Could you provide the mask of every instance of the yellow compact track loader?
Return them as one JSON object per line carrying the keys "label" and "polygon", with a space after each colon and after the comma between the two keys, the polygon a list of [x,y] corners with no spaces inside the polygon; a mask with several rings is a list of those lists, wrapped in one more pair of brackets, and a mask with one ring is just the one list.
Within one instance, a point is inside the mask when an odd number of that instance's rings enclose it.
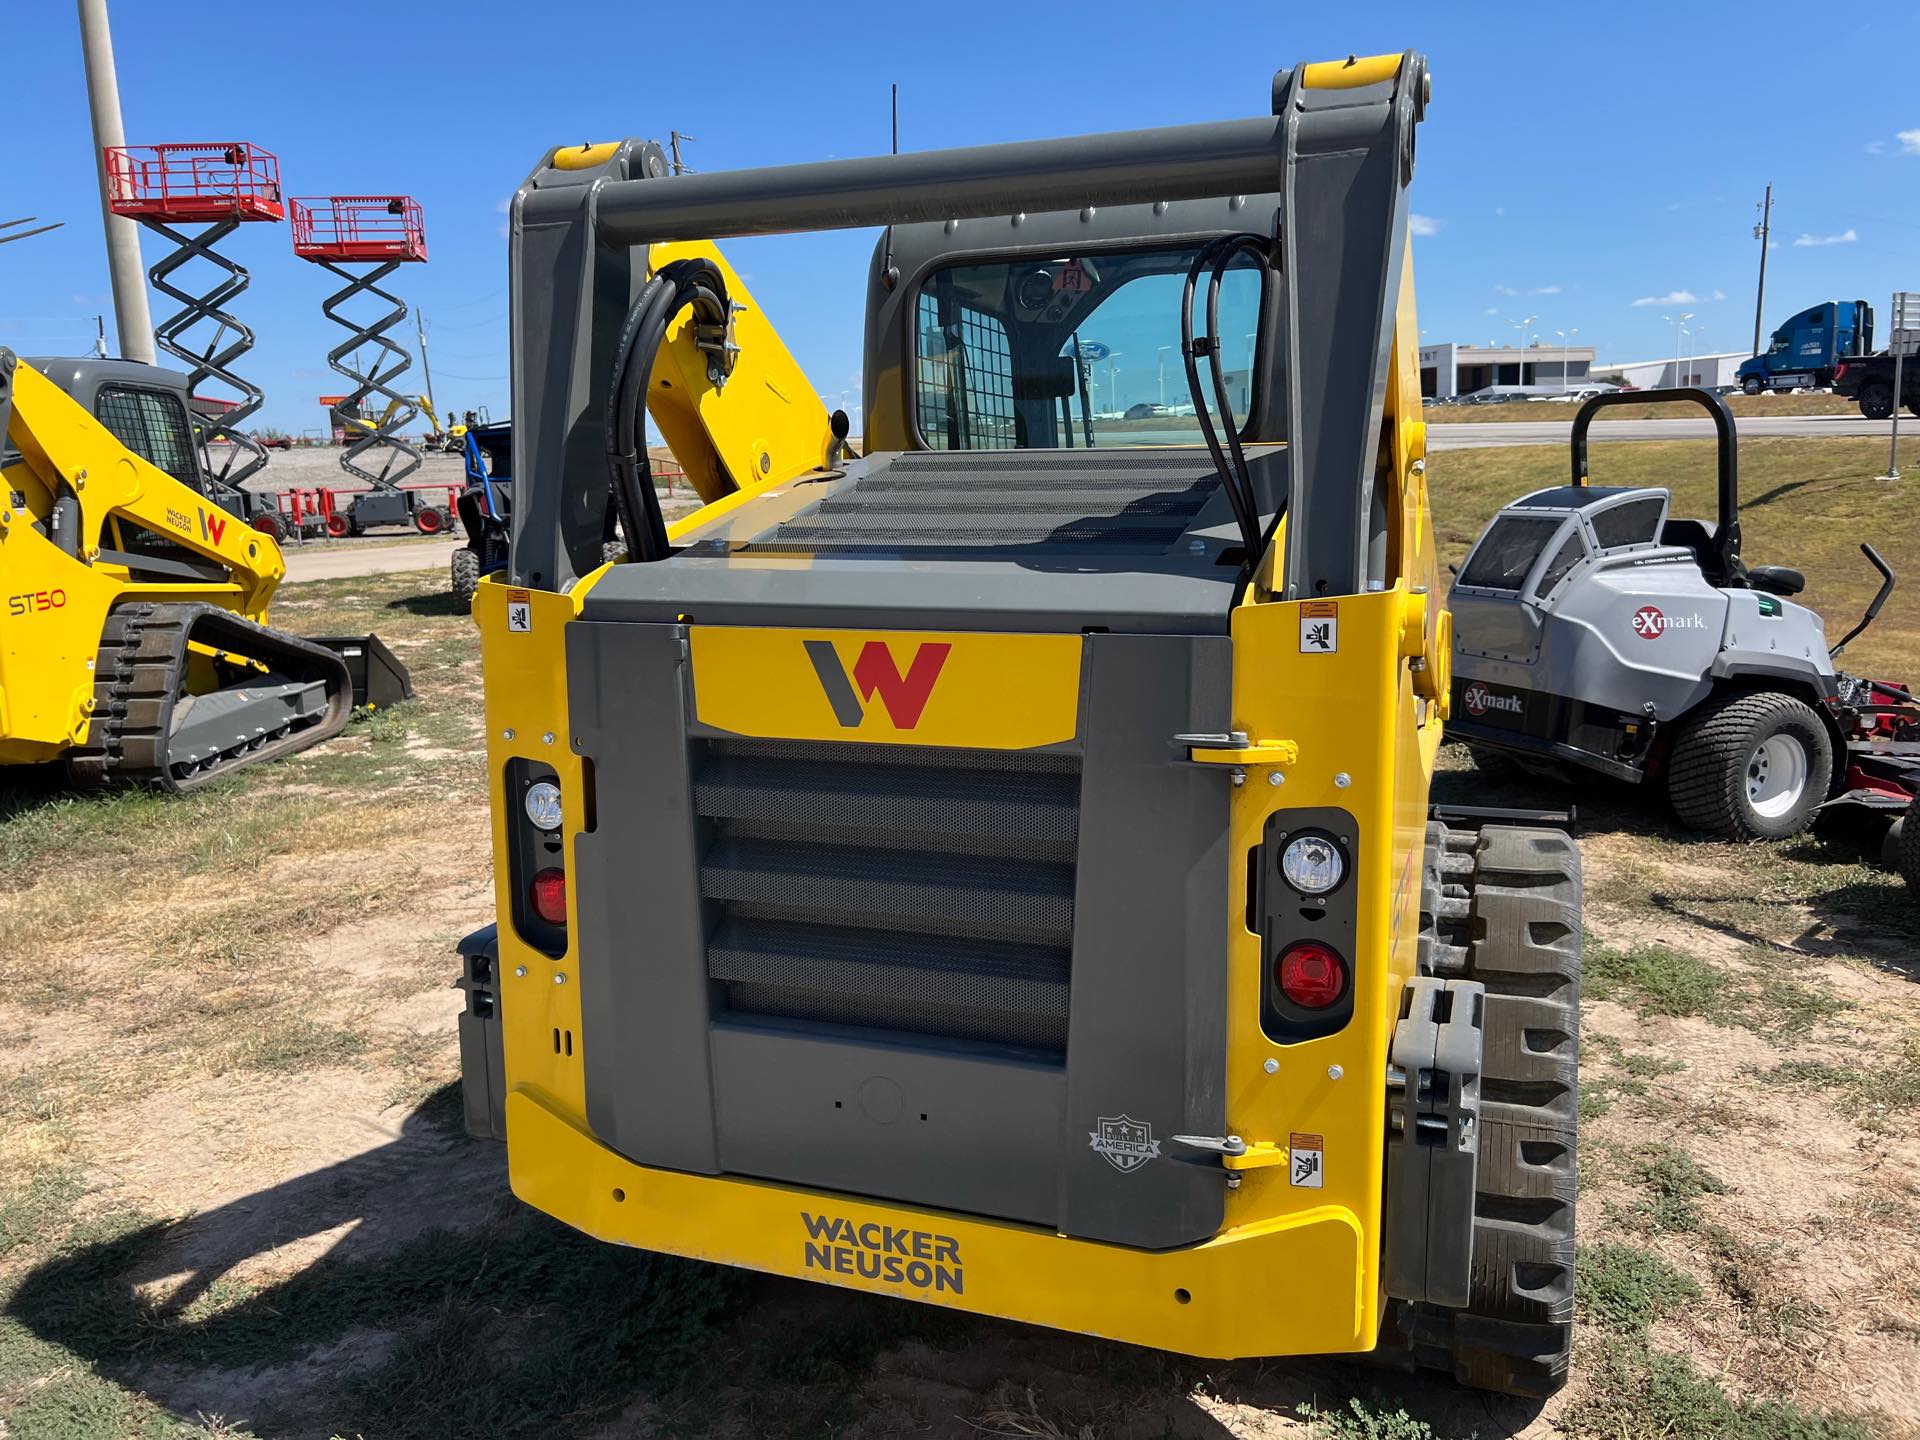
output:
{"label": "yellow compact track loader", "polygon": [[356,704],[392,704],[412,694],[405,671],[375,636],[306,639],[268,628],[268,603],[286,568],[276,543],[216,502],[194,443],[185,375],[134,362],[86,359],[25,362],[0,347],[0,766],[62,761],[78,788],[138,786],[174,793],[194,790],[240,767],[300,751],[341,731]]}
{"label": "yellow compact track loader", "polygon": [[[1570,837],[1516,817],[1429,807],[1451,653],[1428,506],[1407,219],[1426,64],[1412,53],[1298,66],[1275,76],[1270,114],[1222,123],[742,172],[671,176],[658,145],[637,141],[550,152],[516,195],[511,230],[515,500],[508,571],[479,585],[499,922],[464,942],[463,1072],[469,1129],[502,1139],[516,1195],[603,1240],[1215,1358],[1351,1351],[1448,1368],[1469,1385],[1542,1396],[1565,1378],[1572,1305],[1580,870]],[[877,225],[866,321],[864,454],[856,458],[709,243],[732,236]],[[707,504],[665,526],[644,462],[642,405],[649,405]],[[613,514],[628,551],[602,563]]]}

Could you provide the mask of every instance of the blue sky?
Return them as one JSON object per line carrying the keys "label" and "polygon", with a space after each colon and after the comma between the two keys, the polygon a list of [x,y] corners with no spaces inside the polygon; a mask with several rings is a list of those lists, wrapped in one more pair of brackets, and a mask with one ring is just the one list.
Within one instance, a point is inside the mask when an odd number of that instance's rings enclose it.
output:
{"label": "blue sky", "polygon": [[[112,19],[129,141],[248,139],[278,153],[289,194],[405,191],[423,201],[432,260],[399,276],[399,292],[428,316],[436,395],[445,404],[507,410],[505,201],[549,144],[685,131],[694,167],[716,169],[873,153],[887,148],[888,82],[900,81],[902,148],[916,149],[1235,117],[1265,110],[1272,70],[1295,61],[1415,47],[1429,54],[1435,84],[1414,184],[1421,322],[1427,341],[1508,342],[1522,316],[1547,344],[1568,328],[1612,361],[1670,354],[1675,308],[1695,311],[1702,352],[1749,346],[1758,251],[1750,231],[1763,185],[1774,182],[1776,248],[1769,261],[1767,326],[1822,298],[1866,296],[1882,311],[1891,288],[1920,288],[1920,90],[1894,82],[1893,58],[1920,48],[1920,14],[1900,7],[1540,6],[1421,5],[1200,7],[1114,3],[1056,11],[978,1],[955,7],[804,6],[748,0],[703,16],[585,0],[543,12],[519,3],[422,3],[337,16],[307,6],[239,0],[119,0]],[[0,162],[0,216],[66,220],[63,230],[0,247],[0,341],[24,352],[84,352],[108,295],[74,6],[58,0],[8,7],[10,141]],[[867,233],[732,242],[729,252],[829,403],[856,408]],[[292,256],[286,226],[257,225],[229,244],[255,281],[239,307],[261,339],[245,370],[269,393],[261,423],[298,431],[321,423],[315,396],[339,389],[323,358],[340,333],[318,311],[330,277]],[[182,78],[208,36],[231,34],[233,54],[200,85]]]}

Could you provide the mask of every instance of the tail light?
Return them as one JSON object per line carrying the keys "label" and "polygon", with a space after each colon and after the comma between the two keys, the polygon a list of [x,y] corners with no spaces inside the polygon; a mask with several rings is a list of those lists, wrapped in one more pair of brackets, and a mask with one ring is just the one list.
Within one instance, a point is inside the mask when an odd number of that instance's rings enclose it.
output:
{"label": "tail light", "polygon": [[1836,366],[1835,371],[1835,379],[1843,378],[1846,374],[1849,367],[1843,362]]}
{"label": "tail light", "polygon": [[1338,1002],[1347,991],[1348,977],[1346,962],[1333,948],[1320,942],[1309,940],[1295,943],[1282,952],[1276,965],[1276,979],[1282,993],[1292,1003],[1304,1009],[1322,1010]]}
{"label": "tail light", "polygon": [[565,926],[567,919],[566,877],[562,869],[552,867],[537,871],[529,886],[529,901],[534,912],[545,923],[556,926]]}

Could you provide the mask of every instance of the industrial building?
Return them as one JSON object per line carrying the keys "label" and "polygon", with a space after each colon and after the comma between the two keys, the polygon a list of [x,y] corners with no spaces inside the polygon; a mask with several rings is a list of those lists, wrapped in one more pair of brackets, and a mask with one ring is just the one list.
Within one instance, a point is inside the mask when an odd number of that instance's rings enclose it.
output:
{"label": "industrial building", "polygon": [[1621,363],[1596,367],[1596,375],[1638,389],[1690,386],[1716,389],[1737,385],[1736,370],[1750,355],[1749,350]]}
{"label": "industrial building", "polygon": [[1589,379],[1595,352],[1591,347],[1536,344],[1528,346],[1462,345],[1449,342],[1419,348],[1422,395],[1428,399],[1444,399],[1467,394],[1494,385],[1534,385],[1576,387]]}

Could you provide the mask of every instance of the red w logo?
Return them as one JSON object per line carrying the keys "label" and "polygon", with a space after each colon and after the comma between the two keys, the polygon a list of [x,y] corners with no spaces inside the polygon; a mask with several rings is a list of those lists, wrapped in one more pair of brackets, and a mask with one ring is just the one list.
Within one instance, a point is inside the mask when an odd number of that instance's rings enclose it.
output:
{"label": "red w logo", "polygon": [[213,517],[202,508],[199,513],[203,537],[217,545],[221,542],[227,522],[225,516]]}
{"label": "red w logo", "polygon": [[863,645],[849,676],[831,642],[820,639],[803,642],[839,723],[846,728],[857,728],[866,716],[866,703],[877,697],[895,729],[908,730],[916,728],[952,646],[947,642],[928,642],[919,644],[904,674],[899,670],[885,641],[873,640]]}

